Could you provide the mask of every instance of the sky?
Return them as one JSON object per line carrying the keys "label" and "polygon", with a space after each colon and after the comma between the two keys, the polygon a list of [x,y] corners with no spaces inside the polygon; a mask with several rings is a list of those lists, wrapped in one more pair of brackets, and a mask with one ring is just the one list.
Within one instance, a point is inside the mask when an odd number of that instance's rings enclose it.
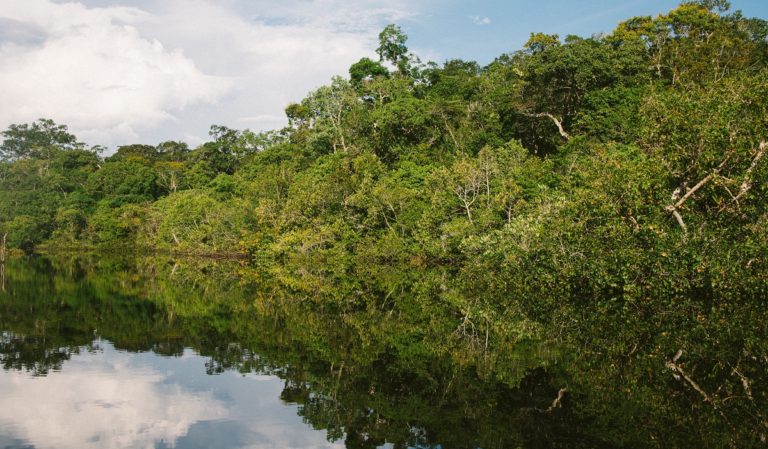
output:
{"label": "sky", "polygon": [[[288,103],[300,101],[309,91],[329,82],[333,75],[346,75],[349,66],[364,56],[374,58],[378,32],[388,23],[397,23],[409,35],[408,48],[424,61],[442,62],[456,58],[475,60],[485,65],[498,55],[520,49],[532,31],[587,36],[610,31],[622,20],[633,16],[662,14],[677,6],[679,0],[389,0],[0,0],[0,129],[45,117],[69,126],[70,130],[88,144],[114,147],[133,143],[156,144],[168,140],[183,140],[193,147],[207,140],[210,124],[257,131],[279,128],[286,123],[283,112]],[[734,9],[741,9],[746,15],[768,19],[768,0],[733,0]]]}

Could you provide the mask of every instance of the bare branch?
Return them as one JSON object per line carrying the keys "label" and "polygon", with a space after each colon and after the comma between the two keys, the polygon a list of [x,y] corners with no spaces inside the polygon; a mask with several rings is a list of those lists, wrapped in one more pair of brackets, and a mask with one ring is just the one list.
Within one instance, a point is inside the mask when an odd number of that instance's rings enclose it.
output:
{"label": "bare branch", "polygon": [[461,147],[458,142],[449,123],[445,114],[441,112],[441,116],[443,120],[446,129],[453,142],[456,149],[460,151],[461,151]]}
{"label": "bare branch", "polygon": [[[717,176],[722,167],[726,164],[730,157],[728,155],[720,164],[720,165],[709,174],[697,183],[694,187],[690,189],[673,205],[669,205],[665,207],[665,210],[671,213],[675,218],[683,230],[683,231],[687,233],[687,227],[684,222],[682,216],[679,212],[679,208],[696,192]],[[680,195],[680,189],[679,187],[672,193],[672,199],[673,201]]]}
{"label": "bare branch", "polygon": [[711,397],[683,370],[681,366],[677,364],[677,360],[682,354],[682,349],[677,352],[675,357],[666,361],[665,366],[681,376],[689,385],[703,397],[705,401],[711,403],[714,407],[718,406],[713,402]]}
{"label": "bare branch", "polygon": [[741,184],[739,192],[734,199],[734,201],[737,201],[745,194],[750,190],[752,186],[752,182],[751,175],[757,165],[764,155],[767,146],[765,141],[761,141],[761,142],[758,148],[758,151],[752,162],[750,166],[745,173],[745,179]]}
{"label": "bare branch", "polygon": [[562,401],[565,397],[566,393],[568,392],[567,388],[561,388],[558,392],[557,396],[553,401],[551,405],[546,411],[549,412],[557,408],[561,408],[562,406]]}
{"label": "bare branch", "polygon": [[689,198],[697,191],[709,182],[714,176],[714,174],[709,174],[695,185],[694,187],[687,191],[685,195],[678,200],[673,207],[676,209],[680,208],[685,202]]}
{"label": "bare branch", "polygon": [[521,114],[530,117],[546,117],[553,121],[557,127],[560,135],[566,140],[570,140],[571,136],[564,128],[562,124],[562,120],[557,118],[557,117],[550,113],[535,113],[521,112]]}
{"label": "bare branch", "polygon": [[683,230],[683,231],[687,233],[687,227],[681,215],[678,211],[675,206],[671,205],[665,207],[665,210],[673,214],[678,223]]}
{"label": "bare branch", "polygon": [[753,397],[749,379],[740,372],[737,368],[733,368],[733,373],[737,375],[741,381],[746,395],[749,400],[753,400]]}

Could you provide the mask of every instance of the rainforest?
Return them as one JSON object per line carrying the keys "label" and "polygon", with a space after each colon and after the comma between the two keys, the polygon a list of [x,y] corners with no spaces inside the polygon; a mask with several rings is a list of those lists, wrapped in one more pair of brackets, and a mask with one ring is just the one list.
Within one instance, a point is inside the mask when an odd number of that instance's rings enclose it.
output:
{"label": "rainforest", "polygon": [[[3,292],[0,299],[0,357],[4,369],[46,372],[91,343],[94,328],[119,347],[178,355],[187,346],[210,358],[210,371],[277,372],[287,381],[284,394],[301,403],[307,420],[336,440],[347,434],[347,447],[375,447],[389,441],[404,447],[761,447],[768,437],[768,47],[768,20],[746,17],[722,0],[687,1],[662,16],[628,18],[610,33],[583,37],[533,33],[522,49],[501,55],[484,67],[472,61],[423,62],[410,51],[402,28],[390,24],[379,34],[378,60],[362,58],[341,75],[285,108],[289,126],[265,133],[211,125],[210,140],[194,148],[181,141],[119,146],[113,154],[79,141],[65,126],[48,119],[7,127],[0,148],[0,226]],[[471,416],[438,413],[447,395]],[[420,422],[430,435],[404,432],[406,422]],[[43,339],[44,329],[70,328],[59,339]],[[384,425],[367,415],[371,409],[386,417]]]}

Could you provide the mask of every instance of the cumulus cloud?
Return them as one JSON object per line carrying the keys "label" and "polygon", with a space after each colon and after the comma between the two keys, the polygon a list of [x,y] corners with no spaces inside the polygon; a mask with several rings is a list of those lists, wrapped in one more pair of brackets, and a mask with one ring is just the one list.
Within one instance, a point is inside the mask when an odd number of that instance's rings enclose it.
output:
{"label": "cumulus cloud", "polygon": [[378,32],[385,23],[400,22],[416,16],[416,3],[403,0],[165,0],[161,2],[145,0],[82,0],[78,3],[49,0],[3,0],[0,4],[0,93],[5,105],[0,111],[0,127],[47,117],[68,125],[83,141],[102,144],[151,143],[184,137],[195,142],[204,139],[209,125],[216,123],[238,128],[245,124],[254,129],[270,129],[284,125],[283,109],[290,101],[298,101],[310,90],[329,81],[332,75],[345,74],[350,64],[364,56],[372,56]]}
{"label": "cumulus cloud", "polygon": [[469,17],[475,25],[480,25],[478,26],[486,25],[490,25],[492,22],[490,18],[489,17],[473,16],[469,16]]}
{"label": "cumulus cloud", "polygon": [[149,17],[140,9],[124,7],[89,8],[77,3],[56,4],[48,0],[5,0],[0,5],[0,16],[5,24],[12,24],[12,29],[0,35],[0,91],[4,105],[0,112],[0,126],[50,117],[92,137],[112,140],[136,137],[141,130],[172,119],[174,113],[192,104],[214,102],[230,88],[231,80],[202,73],[191,59],[178,50],[168,50],[161,42],[144,38],[132,24],[145,20]]}
{"label": "cumulus cloud", "polygon": [[349,66],[363,56],[373,56],[379,30],[388,22],[398,22],[414,17],[414,6],[402,0],[387,1],[377,0],[267,0],[219,2],[208,0],[168,0],[153,6],[154,19],[142,23],[141,31],[171,46],[183,48],[206,72],[236,78],[236,84],[231,96],[225,99],[209,120],[217,120],[229,126],[238,127],[245,124],[256,130],[272,129],[286,124],[283,110],[288,103],[299,100],[312,89],[328,82],[333,75],[346,75]]}

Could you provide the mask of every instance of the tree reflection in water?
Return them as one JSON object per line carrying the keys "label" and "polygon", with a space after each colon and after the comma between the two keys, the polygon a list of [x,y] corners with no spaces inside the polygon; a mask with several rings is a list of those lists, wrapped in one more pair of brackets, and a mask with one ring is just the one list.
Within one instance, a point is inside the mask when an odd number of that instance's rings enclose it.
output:
{"label": "tree reflection in water", "polygon": [[[738,408],[709,407],[667,371],[646,361],[641,354],[609,362],[596,354],[518,334],[504,339],[500,332],[458,331],[467,318],[445,303],[445,272],[384,269],[364,279],[336,277],[324,270],[268,265],[257,270],[239,262],[141,258],[133,259],[77,258],[65,260],[36,257],[8,261],[7,291],[0,298],[0,362],[5,370],[27,371],[34,376],[55,376],[75,353],[100,351],[98,338],[106,339],[120,350],[178,357],[189,347],[206,358],[205,371],[213,375],[231,371],[276,376],[285,384],[279,398],[286,404],[298,404],[298,413],[307,426],[325,431],[329,441],[342,441],[348,448],[373,448],[389,443],[397,447],[487,448],[506,447],[716,447],[732,443],[759,444],[760,429],[736,420],[744,414],[761,412],[738,401]],[[753,385],[753,404],[764,404],[765,398]],[[712,426],[700,427],[708,419]]]}

